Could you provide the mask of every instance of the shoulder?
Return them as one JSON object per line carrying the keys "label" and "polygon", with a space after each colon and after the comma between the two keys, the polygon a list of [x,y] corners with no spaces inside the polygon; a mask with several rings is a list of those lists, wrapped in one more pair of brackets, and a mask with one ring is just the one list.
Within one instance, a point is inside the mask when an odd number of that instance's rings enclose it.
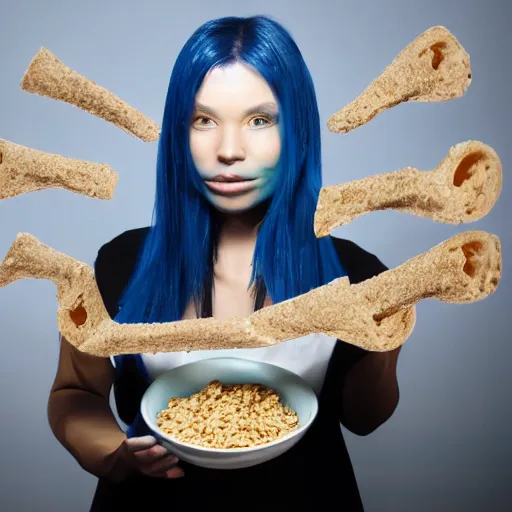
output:
{"label": "shoulder", "polygon": [[106,242],[99,248],[94,264],[94,270],[97,284],[105,304],[110,314],[113,315],[117,312],[117,303],[123,291],[130,279],[137,262],[138,255],[143,246],[144,241],[149,231],[149,227],[143,227],[125,231]]}
{"label": "shoulder", "polygon": [[149,227],[143,227],[125,231],[106,242],[99,248],[96,262],[105,260],[114,261],[118,261],[136,256],[143,243],[146,236],[149,231]]}
{"label": "shoulder", "polygon": [[351,283],[357,283],[373,277],[388,269],[388,267],[374,254],[366,250],[354,242],[349,240],[330,236],[340,261],[348,276]]}

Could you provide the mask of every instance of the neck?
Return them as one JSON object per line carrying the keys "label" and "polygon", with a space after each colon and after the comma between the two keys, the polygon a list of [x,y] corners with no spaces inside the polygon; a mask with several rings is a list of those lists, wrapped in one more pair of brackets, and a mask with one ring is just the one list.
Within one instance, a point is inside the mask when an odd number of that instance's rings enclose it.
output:
{"label": "neck", "polygon": [[258,232],[268,207],[267,203],[263,203],[245,212],[233,214],[225,213],[219,213],[220,225],[219,245],[223,246],[228,245],[248,244],[255,245]]}

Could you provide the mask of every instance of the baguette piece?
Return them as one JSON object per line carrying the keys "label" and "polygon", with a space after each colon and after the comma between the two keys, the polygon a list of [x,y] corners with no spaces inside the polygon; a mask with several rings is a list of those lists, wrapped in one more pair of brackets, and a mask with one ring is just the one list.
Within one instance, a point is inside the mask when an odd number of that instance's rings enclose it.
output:
{"label": "baguette piece", "polygon": [[73,105],[95,116],[113,124],[127,133],[146,142],[150,142],[158,140],[160,132],[159,128],[152,120],[108,90],[70,68],[56,57],[52,52],[42,47],[34,57],[26,70],[21,82],[20,88],[25,91]]}
{"label": "baguette piece", "polygon": [[297,297],[265,308],[245,317],[221,321],[210,318],[151,324],[118,324],[110,318],[105,308],[91,267],[51,248],[27,233],[19,233],[0,267],[0,287],[22,278],[50,279],[56,284],[59,307],[57,314],[59,330],[65,338],[82,352],[104,357],[122,354],[264,347],[313,333],[324,333],[370,351],[389,351],[403,344],[413,331],[416,317],[415,304],[424,298],[435,298],[444,302],[461,304],[479,301],[494,293],[501,277],[501,244],[497,236],[481,231],[460,233],[396,267],[358,284],[350,284],[348,277],[342,277]]}
{"label": "baguette piece", "polygon": [[74,193],[104,200],[112,199],[118,180],[118,175],[109,165],[68,158],[59,155],[41,151],[0,139],[0,200],[13,197],[35,191],[52,188],[66,189]]}
{"label": "baguette piece", "polygon": [[320,192],[314,219],[314,231],[318,238],[328,235],[332,229],[347,224],[356,218],[374,211],[393,209],[447,224],[456,224],[474,222],[486,216],[494,206],[501,193],[503,174],[501,161],[494,149],[480,141],[467,141],[450,148],[448,155],[432,171],[422,171],[412,167],[408,167],[401,170],[370,176],[343,184],[323,187]]}
{"label": "baguette piece", "polygon": [[407,101],[424,102],[438,102],[451,100],[463,96],[472,81],[469,55],[455,37],[444,26],[434,26],[424,32],[402,50],[377,78],[372,81],[361,94],[328,119],[327,124],[329,131],[337,133],[346,133],[368,122],[381,112]]}

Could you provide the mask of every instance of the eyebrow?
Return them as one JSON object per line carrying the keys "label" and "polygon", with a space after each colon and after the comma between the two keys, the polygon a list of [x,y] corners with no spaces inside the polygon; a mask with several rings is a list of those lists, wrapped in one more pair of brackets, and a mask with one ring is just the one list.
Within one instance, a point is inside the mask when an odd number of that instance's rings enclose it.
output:
{"label": "eyebrow", "polygon": [[[244,113],[244,117],[255,114],[263,113],[270,116],[277,116],[279,112],[276,103],[272,102],[267,102],[252,107],[248,109]],[[200,103],[196,102],[195,106],[196,110],[198,110],[214,117],[219,117],[215,110],[207,106]]]}

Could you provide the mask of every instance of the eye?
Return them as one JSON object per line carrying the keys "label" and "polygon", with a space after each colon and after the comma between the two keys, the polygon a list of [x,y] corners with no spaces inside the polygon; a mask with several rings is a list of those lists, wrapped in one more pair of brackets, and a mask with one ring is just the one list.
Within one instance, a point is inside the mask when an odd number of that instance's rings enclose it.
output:
{"label": "eye", "polygon": [[197,127],[208,127],[213,126],[214,122],[209,118],[205,116],[197,116],[194,120],[193,124]]}
{"label": "eye", "polygon": [[251,120],[249,124],[254,127],[262,127],[267,126],[272,124],[271,120],[265,117],[259,116],[261,117],[256,117],[252,119]]}

